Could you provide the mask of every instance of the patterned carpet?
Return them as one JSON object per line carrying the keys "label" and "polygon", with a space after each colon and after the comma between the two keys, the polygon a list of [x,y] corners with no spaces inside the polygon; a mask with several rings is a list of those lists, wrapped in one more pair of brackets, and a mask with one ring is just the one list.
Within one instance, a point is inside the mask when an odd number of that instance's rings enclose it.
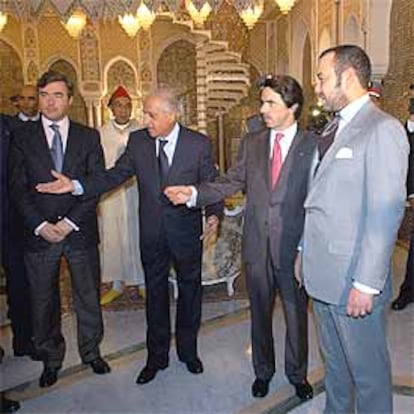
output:
{"label": "patterned carpet", "polygon": [[[228,296],[226,283],[221,283],[213,285],[203,286],[203,302],[209,302],[224,301],[238,299],[247,299],[245,278],[243,274],[234,281],[234,292],[233,296]],[[112,302],[103,306],[103,309],[107,311],[116,311],[140,309],[145,308],[145,303],[143,298],[136,295],[131,295],[125,292]],[[72,311],[70,277],[66,263],[62,262],[60,283],[61,299],[61,304],[63,313],[67,313]],[[108,291],[111,287],[107,284],[103,284],[101,288],[101,295]],[[171,284],[170,293],[171,302],[173,302],[173,292]]]}

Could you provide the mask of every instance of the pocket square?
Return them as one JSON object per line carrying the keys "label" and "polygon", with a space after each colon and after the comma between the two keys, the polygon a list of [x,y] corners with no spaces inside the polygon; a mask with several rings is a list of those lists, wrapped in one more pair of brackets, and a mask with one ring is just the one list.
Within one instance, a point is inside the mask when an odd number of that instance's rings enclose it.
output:
{"label": "pocket square", "polygon": [[339,149],[335,156],[336,159],[352,159],[353,157],[353,152],[351,148],[347,147],[343,147]]}

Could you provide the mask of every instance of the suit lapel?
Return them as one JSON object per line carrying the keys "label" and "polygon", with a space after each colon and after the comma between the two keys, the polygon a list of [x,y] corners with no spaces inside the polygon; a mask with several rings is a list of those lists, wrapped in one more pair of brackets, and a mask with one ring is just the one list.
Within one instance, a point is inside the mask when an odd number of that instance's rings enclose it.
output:
{"label": "suit lapel", "polygon": [[257,141],[254,145],[256,152],[256,157],[258,165],[257,173],[263,175],[263,179],[266,184],[267,188],[269,192],[271,191],[270,174],[270,129],[266,129],[257,136]]}
{"label": "suit lapel", "polygon": [[175,176],[179,170],[180,166],[187,165],[187,160],[189,155],[186,150],[185,140],[187,139],[186,132],[185,128],[180,124],[180,129],[173,157],[172,162],[169,169],[167,182],[173,182]]}
{"label": "suit lapel", "polygon": [[[320,181],[328,170],[329,165],[333,162],[339,149],[345,146],[356,137],[360,136],[366,122],[370,115],[371,109],[370,102],[367,102],[354,117],[340,132],[335,138],[334,141],[322,160],[315,176],[311,178],[311,189]],[[312,171],[313,174],[314,169]]]}
{"label": "suit lapel", "polygon": [[82,138],[76,130],[76,126],[70,121],[68,135],[65,152],[64,153],[64,159],[62,171],[67,173],[70,169],[70,166],[74,164],[72,161],[76,159],[77,155],[82,147]]}
{"label": "suit lapel", "polygon": [[38,154],[40,162],[44,164],[48,170],[54,169],[54,163],[50,151],[45,132],[44,131],[43,126],[41,121],[38,121],[36,126],[37,132],[35,136],[33,148],[33,152]]}

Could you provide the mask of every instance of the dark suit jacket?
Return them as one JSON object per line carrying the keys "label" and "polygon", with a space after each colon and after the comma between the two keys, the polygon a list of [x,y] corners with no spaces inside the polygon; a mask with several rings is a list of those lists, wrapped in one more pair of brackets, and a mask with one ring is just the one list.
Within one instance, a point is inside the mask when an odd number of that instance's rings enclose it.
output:
{"label": "dark suit jacket", "polygon": [[405,127],[407,134],[410,146],[409,161],[407,179],[407,195],[409,195],[414,194],[414,132],[409,132],[408,128],[406,123]]}
{"label": "dark suit jacket", "polygon": [[246,195],[245,217],[243,235],[243,258],[246,263],[253,263],[260,259],[265,260],[268,250],[268,241],[273,262],[280,269],[291,272],[304,224],[304,210],[303,205],[307,192],[309,173],[316,141],[314,135],[299,130],[294,139],[291,147],[283,165],[276,188],[272,191],[270,182],[269,137],[269,129],[252,134],[246,135],[242,140],[237,159],[224,177],[220,177],[213,183],[202,184],[199,188],[198,201],[200,205],[217,201],[240,190],[244,191]]}
{"label": "dark suit jacket", "polygon": [[7,222],[6,216],[8,207],[7,188],[7,157],[10,138],[11,133],[9,123],[9,116],[0,114],[0,233],[0,238],[3,247],[3,236],[5,233],[5,226]]}
{"label": "dark suit jacket", "polygon": [[[163,195],[158,172],[158,162],[156,156],[156,147],[155,141],[145,129],[131,132],[126,149],[113,168],[103,173],[81,181],[85,191],[85,197],[102,194],[117,186],[131,176],[136,175],[140,197],[139,205],[141,250],[143,262],[150,262],[157,248],[157,244],[161,232],[165,232],[169,244],[177,258],[188,257],[189,252],[197,252],[202,247],[199,238],[202,232],[202,217],[200,208],[190,209],[185,206],[175,206]],[[180,131],[172,163],[166,185],[185,185],[213,180],[218,175],[212,161],[210,140],[205,136],[180,125]],[[220,217],[222,210],[222,203],[206,208],[206,215],[216,214]]]}
{"label": "dark suit jacket", "polygon": [[[51,195],[38,193],[35,189],[35,185],[40,182],[47,182],[53,180],[50,172],[54,166],[41,121],[40,121],[19,130],[19,135],[15,136],[11,145],[10,164],[10,183],[13,199],[24,218],[26,248],[30,250],[39,250],[48,247],[49,243],[42,238],[34,235],[35,228],[44,221],[54,223],[65,217],[69,218],[80,228],[79,232],[74,231],[68,236],[67,241],[73,248],[83,248],[87,246],[96,245],[99,241],[97,226],[96,207],[98,201],[97,197],[86,200],[82,200],[69,194],[59,195]],[[104,159],[98,131],[70,121],[68,140],[64,158],[63,173],[71,178],[95,173],[104,170]]]}

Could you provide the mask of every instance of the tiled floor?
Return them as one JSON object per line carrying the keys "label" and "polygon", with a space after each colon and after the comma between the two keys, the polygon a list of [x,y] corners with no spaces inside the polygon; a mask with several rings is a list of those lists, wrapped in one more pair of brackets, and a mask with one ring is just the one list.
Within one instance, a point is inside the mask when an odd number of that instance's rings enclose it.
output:
{"label": "tiled floor", "polygon": [[[41,365],[26,358],[14,358],[10,356],[10,340],[7,330],[3,329],[1,342],[6,344],[7,355],[1,368],[2,389],[11,389],[11,395],[22,401],[21,413],[146,413],[150,414],[167,413],[179,414],[264,413],[291,412],[297,414],[322,413],[325,395],[321,392],[310,402],[299,406],[283,373],[284,323],[279,302],[275,308],[274,331],[278,371],[271,383],[269,396],[260,400],[251,397],[250,388],[254,376],[250,361],[249,316],[246,300],[204,304],[203,327],[200,335],[199,348],[205,367],[205,373],[197,376],[189,374],[172,349],[169,368],[159,373],[154,381],[143,386],[136,386],[135,381],[136,374],[145,362],[145,318],[142,310],[127,312],[105,312],[105,337],[102,347],[103,354],[108,355],[113,373],[103,376],[94,375],[89,369],[81,369],[73,335],[75,325],[71,317],[64,319],[65,336],[68,340],[68,351],[62,375],[56,386],[41,391],[36,384],[41,370]],[[414,402],[414,304],[401,312],[389,312],[389,340],[393,366],[395,413],[400,414],[413,412]],[[319,385],[323,375],[312,318],[310,313],[310,379]],[[395,256],[395,283],[398,287],[403,273],[406,254],[405,250],[397,248]]]}

